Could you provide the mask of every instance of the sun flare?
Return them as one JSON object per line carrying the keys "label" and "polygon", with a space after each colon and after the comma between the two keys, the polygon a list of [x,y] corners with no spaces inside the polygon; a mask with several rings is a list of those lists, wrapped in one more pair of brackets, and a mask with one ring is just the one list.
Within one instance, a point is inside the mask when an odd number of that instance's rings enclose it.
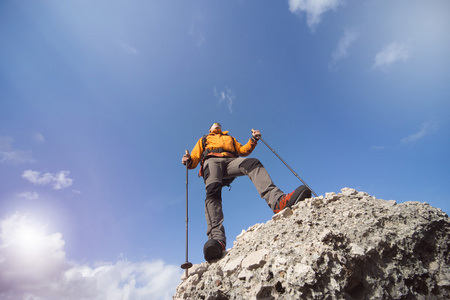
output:
{"label": "sun flare", "polygon": [[17,248],[20,252],[25,253],[31,254],[37,252],[45,246],[45,233],[44,228],[34,227],[29,226],[31,225],[26,224],[22,224],[22,226],[18,228],[14,234],[15,236],[15,244]]}
{"label": "sun flare", "polygon": [[18,267],[31,268],[35,270],[42,270],[48,268],[48,261],[51,257],[61,259],[65,257],[63,249],[64,242],[60,233],[47,234],[46,230],[46,226],[23,215],[15,214],[1,224],[0,237],[4,246],[3,251],[4,256]]}

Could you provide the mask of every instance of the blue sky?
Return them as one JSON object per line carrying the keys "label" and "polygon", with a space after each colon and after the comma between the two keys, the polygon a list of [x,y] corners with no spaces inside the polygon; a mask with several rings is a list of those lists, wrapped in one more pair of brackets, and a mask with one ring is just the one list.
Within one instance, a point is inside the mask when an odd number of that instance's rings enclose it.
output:
{"label": "blue sky", "polygon": [[[47,1],[1,1],[0,13],[0,296],[7,299],[170,299],[182,273],[180,266],[185,260],[185,169],[180,161],[185,149],[191,149],[213,122],[218,122],[242,143],[247,142],[253,128],[260,130],[265,141],[320,195],[350,187],[387,200],[426,202],[449,213],[450,91],[450,2],[443,0],[388,0],[180,1]],[[242,230],[270,219],[273,214],[247,178],[238,178],[230,191],[223,189],[224,214],[229,246]],[[203,263],[202,247],[206,239],[204,213],[204,186],[197,169],[189,172],[189,260],[194,263]],[[260,159],[277,185],[286,192],[291,192],[300,183],[262,142],[251,155]]]}

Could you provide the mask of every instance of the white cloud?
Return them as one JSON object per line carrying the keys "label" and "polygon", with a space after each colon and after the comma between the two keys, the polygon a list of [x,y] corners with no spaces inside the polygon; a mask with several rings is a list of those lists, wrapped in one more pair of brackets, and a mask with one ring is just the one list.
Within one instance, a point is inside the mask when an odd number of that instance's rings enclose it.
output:
{"label": "white cloud", "polygon": [[10,150],[12,146],[13,140],[12,138],[8,137],[1,137],[0,135],[0,151]]}
{"label": "white cloud", "polygon": [[338,61],[347,57],[348,55],[348,50],[352,43],[357,39],[359,34],[354,30],[345,30],[344,34],[339,41],[339,42],[336,48],[332,54],[332,60],[330,64],[330,68],[334,68],[334,67]]}
{"label": "white cloud", "polygon": [[17,195],[19,197],[25,198],[29,200],[35,200],[39,198],[39,194],[36,192],[24,192]]}
{"label": "white cloud", "polygon": [[14,141],[12,138],[8,137],[1,137],[0,135],[0,163],[8,162],[13,163],[23,163],[34,162],[34,159],[32,157],[31,151],[13,150],[12,145]]}
{"label": "white cloud", "polygon": [[323,14],[330,10],[336,10],[338,6],[345,4],[343,0],[289,0],[289,8],[291,12],[300,14],[303,12],[305,12],[307,16],[307,24],[313,31],[320,22],[321,22]]}
{"label": "white cloud", "polygon": [[215,97],[219,100],[219,105],[223,103],[225,103],[227,106],[231,114],[233,111],[233,104],[235,97],[235,93],[231,89],[227,88],[223,91],[217,91],[216,87],[215,89],[214,87],[214,93]]}
{"label": "white cloud", "polygon": [[372,146],[371,149],[374,150],[382,150],[386,149],[386,146],[382,145],[384,146]]}
{"label": "white cloud", "polygon": [[13,151],[8,151],[0,152],[0,163],[6,162],[17,163],[22,163],[33,162],[31,151],[26,151],[17,150]]}
{"label": "white cloud", "polygon": [[408,60],[410,56],[409,49],[408,45],[403,43],[398,43],[394,42],[385,46],[384,46],[380,52],[376,54],[372,68],[373,69],[377,69],[386,70],[387,67],[394,63],[398,61],[404,61]]}
{"label": "white cloud", "polygon": [[93,299],[97,300],[106,299],[118,300],[127,299],[170,299],[180,281],[181,272],[179,266],[167,265],[161,260],[150,262],[146,261],[137,263],[130,262],[126,260],[121,260],[114,263],[103,263],[94,267],[83,265],[74,266],[64,273],[64,280],[70,288],[72,285],[78,289],[71,294],[72,299]]}
{"label": "white cloud", "polygon": [[436,120],[432,120],[422,124],[419,131],[410,135],[406,137],[401,140],[402,143],[411,143],[423,138],[429,134],[436,131],[439,127],[439,122]]}
{"label": "white cloud", "polygon": [[137,55],[138,53],[138,52],[137,48],[125,42],[121,41],[120,40],[119,44],[122,49],[125,50],[126,53],[133,55]]}
{"label": "white cloud", "polygon": [[64,250],[64,242],[60,233],[47,234],[45,227],[31,220],[27,217],[16,213],[0,221],[0,298],[6,300],[36,300],[40,299],[55,300],[63,299],[68,300],[97,300],[170,299],[180,281],[181,271],[179,266],[167,265],[162,260],[154,261],[132,262],[122,259],[112,263],[108,262],[98,263],[94,266],[81,265],[68,261]]}
{"label": "white cloud", "polygon": [[36,133],[35,135],[34,133],[33,139],[37,144],[41,144],[45,142],[45,138],[44,137],[41,133]]}
{"label": "white cloud", "polygon": [[54,174],[50,173],[46,173],[42,175],[37,171],[27,170],[23,172],[22,177],[28,180],[34,184],[43,186],[48,185],[57,190],[66,188],[72,185],[73,180],[67,176],[71,173],[68,171],[60,171]]}
{"label": "white cloud", "polygon": [[[61,238],[61,234],[57,233],[46,235],[44,226],[37,224],[24,216],[18,214],[14,214],[6,219],[0,221],[0,299],[25,299],[25,295],[30,299],[39,299],[41,298],[31,296],[37,287],[44,288],[44,280],[50,280],[59,276],[59,274],[67,269],[67,264],[65,261],[65,254],[62,249],[64,242]],[[48,295],[42,295],[43,300]]]}
{"label": "white cloud", "polygon": [[203,20],[202,16],[199,15],[194,18],[189,28],[189,29],[188,33],[194,38],[196,46],[201,46],[205,44],[206,43],[206,39],[205,37],[202,29],[203,25]]}

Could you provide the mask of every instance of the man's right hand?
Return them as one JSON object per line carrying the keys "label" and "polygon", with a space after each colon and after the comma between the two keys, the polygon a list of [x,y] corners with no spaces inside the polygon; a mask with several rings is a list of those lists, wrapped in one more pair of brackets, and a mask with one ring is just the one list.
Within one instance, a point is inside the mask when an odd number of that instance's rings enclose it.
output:
{"label": "man's right hand", "polygon": [[191,160],[192,160],[188,150],[187,149],[185,155],[183,155],[182,159],[182,163],[183,165],[190,164]]}

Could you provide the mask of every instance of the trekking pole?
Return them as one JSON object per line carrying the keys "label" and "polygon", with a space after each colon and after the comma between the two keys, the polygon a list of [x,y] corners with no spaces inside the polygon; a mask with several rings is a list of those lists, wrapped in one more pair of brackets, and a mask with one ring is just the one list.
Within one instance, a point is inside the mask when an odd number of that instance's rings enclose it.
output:
{"label": "trekking pole", "polygon": [[318,197],[316,193],[306,184],[292,168],[276,153],[273,148],[272,148],[266,143],[262,137],[258,138],[277,156],[286,166],[305,186],[313,193],[315,197]]}
{"label": "trekking pole", "polygon": [[[191,266],[192,268],[192,263],[188,261],[188,166],[189,164],[190,163],[186,162],[186,216],[185,220],[186,224],[186,262],[181,265],[181,268],[187,270],[185,271],[186,279],[188,276],[188,270]],[[185,154],[189,154],[189,150],[185,150]]]}

